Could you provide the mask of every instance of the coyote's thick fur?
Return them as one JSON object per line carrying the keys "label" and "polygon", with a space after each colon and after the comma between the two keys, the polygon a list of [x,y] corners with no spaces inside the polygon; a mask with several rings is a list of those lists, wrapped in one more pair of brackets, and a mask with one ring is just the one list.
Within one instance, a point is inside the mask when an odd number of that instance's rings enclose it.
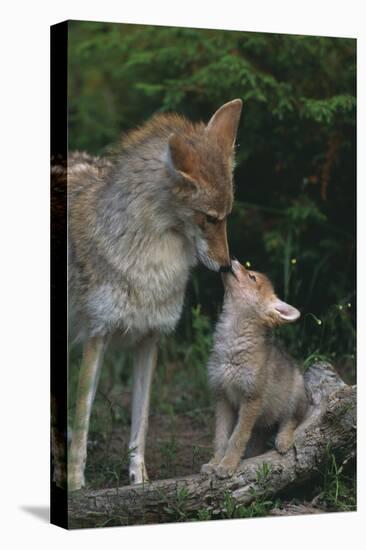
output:
{"label": "coyote's thick fur", "polygon": [[89,422],[104,350],[110,335],[119,336],[122,346],[132,346],[134,350],[134,371],[130,450],[130,478],[132,482],[141,482],[147,478],[144,460],[144,450],[148,419],[150,387],[157,354],[158,335],[173,331],[181,314],[189,271],[199,260],[210,269],[217,271],[230,265],[226,233],[226,220],[231,211],[233,200],[232,176],[235,138],[242,106],[241,100],[234,100],[222,106],[206,125],[202,123],[194,124],[175,114],[158,114],[143,126],[127,135],[110,162],[80,153],[69,158],[67,179],[68,191],[69,289],[70,314],[77,329],[77,335],[84,343],[68,468],[68,489],[73,490],[83,487]]}

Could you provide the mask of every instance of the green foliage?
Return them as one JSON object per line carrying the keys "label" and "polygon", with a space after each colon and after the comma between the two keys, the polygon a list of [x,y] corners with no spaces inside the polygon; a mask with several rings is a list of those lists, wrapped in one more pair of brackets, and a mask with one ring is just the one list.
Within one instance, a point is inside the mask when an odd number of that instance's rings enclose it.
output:
{"label": "green foliage", "polygon": [[217,510],[213,512],[209,509],[200,509],[197,514],[197,519],[203,521],[211,519],[232,519],[256,517],[261,517],[267,515],[272,508],[278,507],[280,503],[279,498],[274,501],[270,500],[266,494],[267,483],[270,473],[270,468],[268,464],[264,462],[256,472],[257,489],[252,491],[253,499],[248,505],[238,504],[230,492],[225,492],[222,501]]}
{"label": "green foliage", "polygon": [[183,413],[194,416],[197,421],[211,403],[211,397],[208,383],[206,366],[212,343],[213,324],[209,317],[203,313],[199,304],[186,312],[175,337],[170,336],[162,340],[157,379],[153,385],[152,404],[154,409],[165,414]]}
{"label": "green foliage", "polygon": [[176,460],[177,450],[177,445],[175,433],[173,432],[169,440],[159,445],[159,449],[161,454],[162,473],[164,477],[173,477],[177,474],[174,470],[174,464]]}
{"label": "green foliage", "polygon": [[108,457],[108,460],[104,457],[97,460],[88,460],[86,466],[86,477],[93,480],[93,484],[103,486],[113,486],[118,487],[124,484],[128,474],[129,455],[128,450],[125,450],[119,459]]}
{"label": "green foliage", "polygon": [[302,117],[321,123],[330,124],[337,120],[338,117],[352,112],[356,104],[355,97],[348,94],[340,94],[327,99],[322,99],[302,98],[303,107],[302,110]]}
{"label": "green foliage", "polygon": [[188,490],[183,486],[177,488],[175,498],[170,500],[167,506],[164,507],[164,508],[172,522],[179,521],[184,521],[188,518],[186,509],[188,497],[189,497]]}
{"label": "green foliage", "polygon": [[260,468],[259,467],[256,473],[257,483],[257,485],[263,490],[264,490],[266,486],[271,470],[270,466],[265,462],[263,462]]}
{"label": "green foliage", "polygon": [[235,519],[257,517],[261,517],[266,516],[271,509],[279,506],[279,500],[273,501],[260,494],[256,495],[253,501],[247,505],[237,504],[233,496],[228,492],[226,492],[218,514],[211,515],[210,519],[216,518],[217,519]]}
{"label": "green foliage", "polygon": [[242,506],[237,505],[235,500],[229,492],[226,492],[224,496],[223,503],[222,507],[220,511],[220,516],[224,519],[232,519],[241,516],[241,510]]}
{"label": "green foliage", "polygon": [[325,465],[319,470],[321,477],[321,492],[318,497],[318,500],[331,511],[351,511],[356,510],[356,477],[354,464],[350,464],[348,460],[341,462],[332,451],[329,446]]}
{"label": "green foliage", "polygon": [[198,367],[207,361],[209,352],[212,344],[212,327],[209,318],[205,315],[201,313],[201,306],[199,305],[192,308],[192,325],[194,338],[193,338],[192,342],[187,349],[185,355],[185,361]]}

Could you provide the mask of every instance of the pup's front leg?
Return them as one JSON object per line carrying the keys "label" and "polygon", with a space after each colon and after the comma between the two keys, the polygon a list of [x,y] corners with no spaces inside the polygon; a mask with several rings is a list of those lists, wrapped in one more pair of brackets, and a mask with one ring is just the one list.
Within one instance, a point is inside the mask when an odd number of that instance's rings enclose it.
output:
{"label": "pup's front leg", "polygon": [[225,455],[227,444],[234,428],[236,417],[235,412],[229,402],[224,396],[219,396],[216,407],[216,424],[215,431],[214,452],[214,456],[208,463],[203,465],[201,469],[202,473],[208,474],[212,473]]}
{"label": "pup's front leg", "polygon": [[129,445],[129,454],[130,458],[129,473],[130,482],[135,484],[148,481],[148,477],[145,465],[145,444],[148,425],[149,410],[151,387],[152,379],[156,364],[157,358],[157,338],[155,335],[147,337],[139,344],[134,353],[133,389],[132,402],[131,435]]}
{"label": "pup's front leg", "polygon": [[297,426],[297,423],[295,419],[288,419],[279,426],[279,430],[275,440],[275,446],[278,452],[282,454],[286,453],[293,445],[294,441],[294,432]]}
{"label": "pup's front leg", "polygon": [[236,469],[244,452],[251,435],[253,428],[258,416],[261,406],[261,398],[257,398],[249,401],[242,402],[240,406],[237,424],[229,440],[225,454],[225,455],[219,464],[216,469],[216,474],[221,478],[232,476]]}

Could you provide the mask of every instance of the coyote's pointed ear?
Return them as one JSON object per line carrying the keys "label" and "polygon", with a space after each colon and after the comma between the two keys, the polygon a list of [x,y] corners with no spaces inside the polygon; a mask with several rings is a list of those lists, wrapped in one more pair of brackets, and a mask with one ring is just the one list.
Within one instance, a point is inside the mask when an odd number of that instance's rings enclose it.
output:
{"label": "coyote's pointed ear", "polygon": [[272,313],[276,319],[279,324],[285,323],[292,322],[296,321],[300,316],[300,312],[294,307],[284,302],[277,298],[275,302],[271,306],[273,310]]}
{"label": "coyote's pointed ear", "polygon": [[215,137],[227,150],[231,150],[235,143],[236,136],[240,118],[242,107],[242,99],[236,99],[225,104],[218,109],[207,124],[206,131],[207,135]]}
{"label": "coyote's pointed ear", "polygon": [[193,165],[194,161],[192,148],[189,144],[184,138],[177,134],[172,133],[168,139],[168,145],[169,149],[168,154],[168,162],[171,168],[174,168],[174,170],[185,174],[189,174],[192,170]]}
{"label": "coyote's pointed ear", "polygon": [[168,139],[168,154],[167,159],[168,169],[177,177],[177,181],[173,189],[175,193],[182,196],[195,194],[197,191],[197,185],[193,177],[193,173],[195,162],[193,150],[187,141],[179,135],[172,133]]}

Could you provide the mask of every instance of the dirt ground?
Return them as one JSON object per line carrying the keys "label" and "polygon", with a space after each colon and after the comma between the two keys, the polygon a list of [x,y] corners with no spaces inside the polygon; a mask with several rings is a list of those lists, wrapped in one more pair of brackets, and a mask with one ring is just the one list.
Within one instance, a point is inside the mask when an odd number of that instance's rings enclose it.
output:
{"label": "dirt ground", "polygon": [[[149,479],[153,480],[190,475],[199,472],[201,465],[209,460],[212,448],[213,418],[200,413],[195,416],[194,412],[186,414],[165,415],[157,414],[150,417],[145,456]],[[117,423],[107,435],[92,432],[90,435],[86,476],[87,486],[94,488],[113,487],[128,484],[128,444],[130,432],[130,425]]]}

